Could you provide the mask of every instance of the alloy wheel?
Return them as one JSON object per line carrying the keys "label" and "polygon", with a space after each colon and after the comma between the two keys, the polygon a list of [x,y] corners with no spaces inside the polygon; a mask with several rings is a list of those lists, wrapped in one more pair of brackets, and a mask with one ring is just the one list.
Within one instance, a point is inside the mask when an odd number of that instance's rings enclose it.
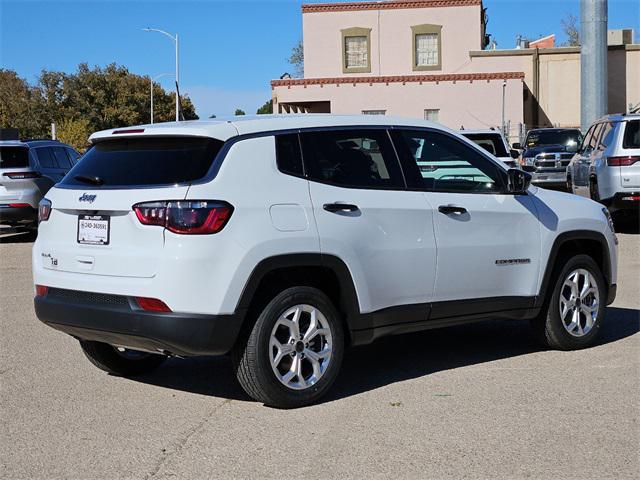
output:
{"label": "alloy wheel", "polygon": [[573,336],[577,337],[581,337],[588,334],[593,328],[597,321],[600,308],[600,294],[595,277],[585,269],[577,269],[568,274],[561,288],[559,299],[559,308],[561,321],[566,331]]}
{"label": "alloy wheel", "polygon": [[272,330],[269,343],[269,357],[272,370],[280,382],[288,388],[296,390],[303,390],[317,383],[326,371],[331,361],[332,347],[332,336],[328,321],[322,313],[317,308],[307,304],[300,304],[289,308],[280,315]]}

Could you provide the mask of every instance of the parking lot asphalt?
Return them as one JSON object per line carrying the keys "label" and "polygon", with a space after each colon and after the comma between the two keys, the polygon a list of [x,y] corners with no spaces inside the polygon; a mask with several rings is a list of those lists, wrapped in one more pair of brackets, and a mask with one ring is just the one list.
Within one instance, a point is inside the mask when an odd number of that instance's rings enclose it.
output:
{"label": "parking lot asphalt", "polygon": [[84,357],[76,341],[41,324],[33,314],[30,257],[32,237],[0,234],[0,479],[208,478],[539,478],[543,479],[638,478],[640,459],[640,234],[621,234],[617,300],[608,308],[599,345],[577,352],[544,351],[531,339],[526,322],[493,321],[383,339],[372,345],[349,350],[335,388],[321,404],[292,411],[275,410],[249,400],[234,379],[228,358],[171,359],[154,374],[130,380],[108,375],[92,366]]}

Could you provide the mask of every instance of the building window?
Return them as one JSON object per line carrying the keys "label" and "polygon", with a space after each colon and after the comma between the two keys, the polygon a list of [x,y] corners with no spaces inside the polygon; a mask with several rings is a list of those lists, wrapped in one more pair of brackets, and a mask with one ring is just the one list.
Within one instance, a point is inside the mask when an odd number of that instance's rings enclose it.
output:
{"label": "building window", "polygon": [[439,120],[439,109],[425,109],[424,112],[424,119],[428,121],[438,122]]}
{"label": "building window", "polygon": [[343,73],[369,73],[371,70],[371,50],[370,35],[371,29],[355,27],[342,30],[342,51]]}
{"label": "building window", "polygon": [[432,70],[441,70],[441,60],[442,56],[441,51],[442,47],[441,40],[441,32],[442,26],[426,24],[424,25],[412,26],[413,66],[413,71]]}
{"label": "building window", "polygon": [[362,110],[362,114],[365,115],[384,115],[386,114],[386,110]]}

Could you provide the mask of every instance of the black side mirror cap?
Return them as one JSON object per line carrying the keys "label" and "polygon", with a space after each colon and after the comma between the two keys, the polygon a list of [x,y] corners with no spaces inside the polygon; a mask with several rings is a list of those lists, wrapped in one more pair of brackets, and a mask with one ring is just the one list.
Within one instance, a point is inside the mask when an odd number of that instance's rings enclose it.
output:
{"label": "black side mirror cap", "polygon": [[510,153],[511,158],[515,159],[519,158],[520,154],[519,151],[515,150],[516,149],[512,149],[511,148]]}
{"label": "black side mirror cap", "polygon": [[516,194],[525,194],[530,185],[531,181],[531,175],[527,172],[518,168],[512,168],[507,171],[508,180],[507,189],[509,193]]}
{"label": "black side mirror cap", "polygon": [[513,149],[522,150],[522,147],[520,143],[516,142],[517,143],[513,143],[512,146]]}

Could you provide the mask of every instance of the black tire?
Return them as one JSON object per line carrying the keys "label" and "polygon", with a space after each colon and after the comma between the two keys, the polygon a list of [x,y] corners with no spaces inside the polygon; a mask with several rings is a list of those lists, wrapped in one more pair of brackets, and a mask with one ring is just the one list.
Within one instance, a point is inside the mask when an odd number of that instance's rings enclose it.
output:
{"label": "black tire", "polygon": [[[293,287],[285,290],[272,299],[259,315],[253,327],[237,345],[232,352],[232,359],[235,373],[241,386],[250,397],[269,406],[280,408],[295,408],[310,404],[321,398],[331,387],[338,375],[344,354],[344,333],[342,321],[330,299],[320,290],[309,287]],[[332,342],[331,356],[325,371],[316,383],[306,388],[298,390],[288,387],[277,378],[271,365],[269,344],[272,332],[281,315],[291,308],[298,305],[308,305],[315,308],[323,315],[331,334]]]}
{"label": "black tire", "polygon": [[[603,325],[607,292],[603,275],[597,264],[590,256],[581,254],[566,260],[563,266],[555,274],[540,315],[531,322],[535,333],[539,340],[547,347],[559,350],[575,350],[589,347],[594,344]],[[579,269],[587,270],[595,280],[598,289],[599,303],[596,319],[590,331],[582,336],[575,336],[569,333],[565,327],[561,317],[559,304],[564,282],[571,273]]]}
{"label": "black tire", "polygon": [[141,375],[151,372],[161,365],[167,359],[164,355],[133,351],[126,351],[130,354],[120,352],[114,347],[108,344],[99,342],[80,340],[81,347],[85,355],[93,365],[108,373],[124,377]]}

